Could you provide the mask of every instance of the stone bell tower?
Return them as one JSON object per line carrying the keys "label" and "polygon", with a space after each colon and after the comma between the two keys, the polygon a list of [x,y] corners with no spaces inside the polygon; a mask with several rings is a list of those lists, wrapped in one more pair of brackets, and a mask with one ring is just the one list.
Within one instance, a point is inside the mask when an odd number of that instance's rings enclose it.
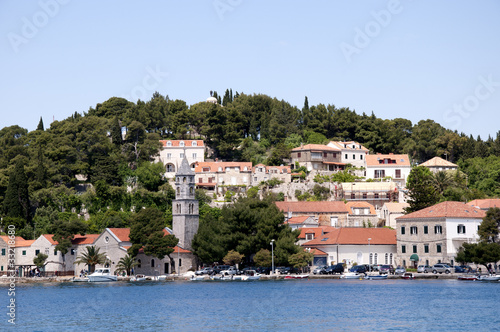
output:
{"label": "stone bell tower", "polygon": [[176,196],[172,203],[173,229],[173,233],[179,240],[179,246],[185,249],[192,250],[192,241],[199,227],[199,203],[195,198],[195,173],[190,167],[184,152],[184,157],[179,168],[175,176],[175,188]]}

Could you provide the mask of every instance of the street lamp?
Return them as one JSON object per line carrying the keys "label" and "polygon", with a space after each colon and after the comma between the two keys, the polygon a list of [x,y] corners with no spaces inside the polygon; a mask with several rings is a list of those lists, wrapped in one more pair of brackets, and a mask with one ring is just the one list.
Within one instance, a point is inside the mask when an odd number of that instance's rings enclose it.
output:
{"label": "street lamp", "polygon": [[370,244],[371,238],[368,238],[368,243],[369,259],[369,265],[371,265],[371,259]]}
{"label": "street lamp", "polygon": [[275,240],[273,238],[270,243],[270,244],[272,248],[272,269],[271,273],[274,274],[274,244]]}

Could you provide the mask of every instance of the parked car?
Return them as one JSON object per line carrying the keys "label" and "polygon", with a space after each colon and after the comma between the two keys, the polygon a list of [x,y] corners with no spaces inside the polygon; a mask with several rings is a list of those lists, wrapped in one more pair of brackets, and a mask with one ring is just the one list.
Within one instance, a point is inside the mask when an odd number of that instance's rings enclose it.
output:
{"label": "parked car", "polygon": [[289,274],[291,272],[291,268],[290,267],[286,267],[283,266],[275,268],[275,272],[282,274]]}
{"label": "parked car", "polygon": [[320,266],[316,267],[313,271],[313,274],[324,274],[327,272],[325,271],[327,267],[325,264],[324,266]]}
{"label": "parked car", "polygon": [[467,271],[467,270],[460,266],[454,266],[454,272],[457,273],[466,273]]}
{"label": "parked car", "polygon": [[380,270],[379,268],[379,273],[382,274],[394,274],[395,272],[395,270],[393,266],[391,265],[381,265]]}
{"label": "parked car", "polygon": [[208,275],[213,274],[214,271],[213,268],[209,267],[204,267],[204,268],[195,272],[196,275]]}
{"label": "parked car", "polygon": [[402,275],[406,273],[406,269],[403,267],[399,266],[395,269],[394,274],[397,275]]}
{"label": "parked car", "polygon": [[268,275],[270,274],[272,268],[270,267],[257,267],[256,270],[258,273]]}
{"label": "parked car", "polygon": [[438,273],[442,274],[443,272],[447,274],[451,273],[452,272],[452,268],[449,265],[440,263],[439,264],[435,264],[432,268],[432,272],[435,274]]}
{"label": "parked car", "polygon": [[333,274],[337,273],[342,274],[344,271],[344,267],[343,263],[339,263],[337,264],[328,266],[325,270],[326,273],[329,274]]}
{"label": "parked car", "polygon": [[218,266],[214,266],[213,269],[214,273],[217,274],[221,272],[222,271],[226,270],[231,266],[227,265],[216,265]]}
{"label": "parked car", "polygon": [[431,271],[432,269],[432,267],[428,265],[419,265],[417,268],[417,272],[420,273],[427,273]]}
{"label": "parked car", "polygon": [[360,273],[366,273],[367,271],[367,269],[365,265],[355,265],[349,269],[350,272],[354,272],[359,274]]}
{"label": "parked car", "polygon": [[371,266],[372,270],[372,271],[377,272],[381,271],[380,270],[380,266],[381,268],[382,264],[375,264]]}

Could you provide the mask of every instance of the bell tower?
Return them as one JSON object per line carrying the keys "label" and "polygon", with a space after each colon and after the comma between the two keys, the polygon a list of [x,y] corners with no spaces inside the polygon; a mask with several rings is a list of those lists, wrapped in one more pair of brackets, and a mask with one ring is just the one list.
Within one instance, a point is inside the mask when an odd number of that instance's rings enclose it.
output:
{"label": "bell tower", "polygon": [[199,227],[199,203],[195,198],[195,173],[190,167],[184,152],[184,157],[178,170],[175,176],[175,200],[172,200],[173,232],[174,234],[179,240],[178,246],[185,249],[192,250],[192,241]]}

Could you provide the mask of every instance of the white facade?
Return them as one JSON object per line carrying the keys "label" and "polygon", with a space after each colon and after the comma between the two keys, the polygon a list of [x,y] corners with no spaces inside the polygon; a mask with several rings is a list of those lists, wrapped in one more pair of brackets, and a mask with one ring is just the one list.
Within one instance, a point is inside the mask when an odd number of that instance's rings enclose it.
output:
{"label": "white facade", "polygon": [[[354,263],[359,264],[394,264],[397,250],[396,249],[396,245],[385,245],[332,245],[318,246],[316,245],[313,247],[327,253],[326,260],[323,264],[320,256],[319,259],[315,259],[314,265],[329,265],[339,263],[346,263],[347,268],[351,267]],[[303,247],[307,248],[308,246],[306,242]]]}
{"label": "white facade", "polygon": [[155,162],[161,162],[165,165],[166,171],[165,176],[172,179],[179,168],[185,154],[189,164],[193,170],[197,162],[204,162],[205,146],[203,140],[161,140],[162,147],[159,156],[155,157]]}
{"label": "white facade", "polygon": [[327,146],[340,149],[341,153],[341,162],[346,164],[350,164],[357,168],[366,167],[366,157],[368,154],[368,149],[363,146],[359,143],[352,141],[348,142],[330,141]]}

